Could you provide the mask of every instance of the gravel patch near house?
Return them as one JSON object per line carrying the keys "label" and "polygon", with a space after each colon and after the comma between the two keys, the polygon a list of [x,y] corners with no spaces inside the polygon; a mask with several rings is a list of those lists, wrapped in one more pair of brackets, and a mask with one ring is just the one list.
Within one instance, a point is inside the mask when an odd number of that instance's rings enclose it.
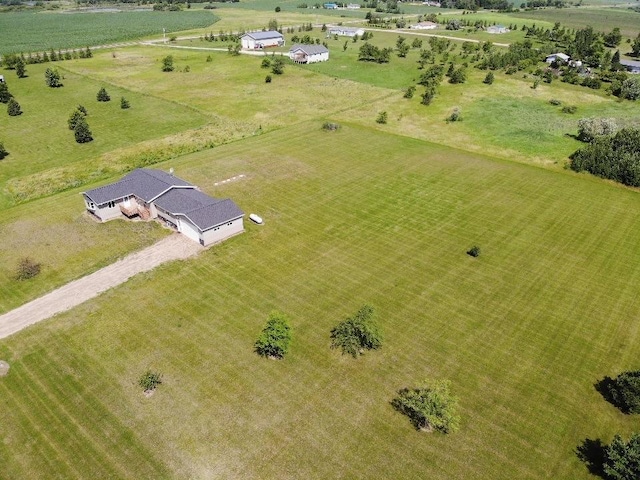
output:
{"label": "gravel patch near house", "polygon": [[72,308],[99,295],[103,292],[125,282],[134,275],[151,270],[164,263],[174,260],[187,258],[196,255],[204,248],[180,234],[176,233],[161,240],[155,244],[120,260],[91,274],[69,283],[39,298],[21,306],[0,316],[0,339],[5,338],[29,326]]}

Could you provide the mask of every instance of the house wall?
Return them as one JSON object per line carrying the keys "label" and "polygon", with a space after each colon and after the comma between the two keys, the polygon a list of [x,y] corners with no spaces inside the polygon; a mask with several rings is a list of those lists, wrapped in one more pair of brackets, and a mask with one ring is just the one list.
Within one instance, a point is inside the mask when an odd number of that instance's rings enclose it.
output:
{"label": "house wall", "polygon": [[156,207],[158,217],[162,220],[167,221],[171,223],[177,227],[178,225],[178,219],[172,215],[165,211],[161,209]]}
{"label": "house wall", "polygon": [[283,46],[285,43],[284,38],[276,38],[260,40],[255,40],[250,37],[246,36],[241,38],[241,42],[242,48],[247,49],[257,49],[270,47]]}
{"label": "house wall", "polygon": [[357,36],[360,37],[364,34],[364,30],[362,29],[358,29],[354,31],[350,30],[347,30],[339,28],[333,28],[328,30],[330,35],[335,35],[351,37]]}
{"label": "house wall", "polygon": [[200,234],[205,246],[222,241],[229,237],[240,233],[244,231],[243,222],[243,217],[237,219],[206,231]]}
{"label": "house wall", "polygon": [[178,231],[192,240],[196,242],[200,243],[200,233],[196,227],[188,220],[184,218],[180,218],[178,221]]}
{"label": "house wall", "polygon": [[316,54],[308,56],[308,62],[306,63],[315,63],[329,60],[329,56],[328,52],[324,52],[326,53]]}
{"label": "house wall", "polygon": [[120,204],[122,200],[101,205],[101,206],[96,205],[89,199],[85,196],[84,199],[87,210],[102,220],[103,222],[111,219],[120,217],[121,215]]}

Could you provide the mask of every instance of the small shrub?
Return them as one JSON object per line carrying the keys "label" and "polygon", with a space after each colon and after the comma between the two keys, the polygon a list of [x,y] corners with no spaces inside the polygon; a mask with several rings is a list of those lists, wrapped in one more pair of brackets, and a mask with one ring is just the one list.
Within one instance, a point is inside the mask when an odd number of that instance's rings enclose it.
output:
{"label": "small shrub", "polygon": [[615,378],[609,386],[609,393],[613,402],[619,409],[625,413],[636,414],[640,413],[640,371],[628,371],[622,373]]}
{"label": "small shrub", "polygon": [[171,35],[173,36],[170,36],[169,41],[171,42],[175,42],[177,41],[177,37],[175,35]]}
{"label": "small shrub", "polygon": [[412,424],[419,430],[431,431],[435,430],[444,433],[452,432],[458,429],[459,423],[459,418],[456,412],[457,408],[457,400],[449,391],[450,382],[442,380],[438,381],[425,382],[421,387],[411,389],[405,388],[397,392],[398,396],[391,403],[396,410],[408,416]]}
{"label": "small shrub", "polygon": [[562,113],[572,114],[576,113],[577,109],[577,106],[570,105],[572,106],[567,105],[562,108]]}
{"label": "small shrub", "polygon": [[493,72],[491,71],[489,71],[485,77],[483,81],[484,84],[491,85],[494,81],[495,77]]}
{"label": "small shrub", "polygon": [[265,79],[265,83],[270,83],[272,82],[272,78],[271,75],[266,75]]}
{"label": "small shrub", "polygon": [[560,100],[556,99],[550,99],[549,102],[552,105],[557,106],[559,106],[563,103]]}
{"label": "small shrub", "polygon": [[453,111],[450,116],[446,118],[447,123],[451,122],[455,122],[462,121],[462,118],[460,109],[456,107]]}
{"label": "small shrub", "polygon": [[121,109],[129,109],[130,107],[130,103],[125,97],[121,97],[120,105]]}
{"label": "small shrub", "polygon": [[207,64],[208,63],[213,61],[213,57],[210,55],[208,55],[206,59]]}
{"label": "small shrub", "polygon": [[264,57],[261,62],[261,68],[270,68],[271,66],[271,62],[269,58],[270,57]]}
{"label": "small shrub", "polygon": [[102,102],[106,102],[110,101],[110,97],[105,88],[103,86],[96,95],[97,101]]}
{"label": "small shrub", "polygon": [[9,153],[8,152],[5,148],[2,142],[0,142],[0,160],[4,159]]}
{"label": "small shrub", "polygon": [[386,111],[384,111],[379,113],[376,119],[376,122],[379,124],[386,124],[388,119],[388,115]]}
{"label": "small shrub", "polygon": [[275,12],[277,13],[281,12],[281,8],[280,6],[276,6],[275,8]]}
{"label": "small shrub", "polygon": [[340,125],[336,123],[328,122],[324,122],[322,126],[323,131],[324,130],[331,131],[337,131],[340,127]]}
{"label": "small shrub", "polygon": [[45,80],[47,85],[51,88],[58,88],[63,86],[60,75],[57,69],[53,69],[47,68],[45,72]]}
{"label": "small shrub", "polygon": [[41,271],[41,264],[36,262],[31,259],[27,257],[20,260],[17,268],[15,278],[18,280],[25,280],[30,279],[38,275]]}
{"label": "small shrub", "polygon": [[531,87],[533,89],[537,89],[540,83],[540,79],[538,78],[536,78],[533,83]]}
{"label": "small shrub", "polygon": [[81,117],[77,122],[74,128],[74,133],[75,141],[80,144],[85,143],[91,142],[93,140],[92,133],[84,117]]}
{"label": "small shrub", "polygon": [[408,87],[403,96],[408,99],[412,98],[415,92],[416,88],[416,87],[412,85],[413,86]]}
{"label": "small shrub", "polygon": [[149,392],[155,390],[156,387],[162,383],[161,378],[161,374],[156,372],[147,371],[141,376],[139,380],[139,384],[145,392]]}
{"label": "small shrub", "polygon": [[466,252],[468,255],[474,257],[474,258],[479,256],[480,254],[480,247],[476,245],[474,245]]}

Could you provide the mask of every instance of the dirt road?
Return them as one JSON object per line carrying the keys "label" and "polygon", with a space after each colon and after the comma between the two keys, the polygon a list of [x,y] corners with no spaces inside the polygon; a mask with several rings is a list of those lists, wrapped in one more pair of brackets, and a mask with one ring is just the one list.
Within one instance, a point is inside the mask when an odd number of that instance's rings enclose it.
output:
{"label": "dirt road", "polygon": [[71,282],[41,297],[4,314],[0,316],[0,339],[7,337],[28,326],[51,317],[59,313],[70,309],[98,295],[107,290],[123,283],[136,274],[151,270],[157,266],[173,260],[186,258],[196,255],[204,248],[180,234],[175,233],[144,249],[128,256],[87,276]]}

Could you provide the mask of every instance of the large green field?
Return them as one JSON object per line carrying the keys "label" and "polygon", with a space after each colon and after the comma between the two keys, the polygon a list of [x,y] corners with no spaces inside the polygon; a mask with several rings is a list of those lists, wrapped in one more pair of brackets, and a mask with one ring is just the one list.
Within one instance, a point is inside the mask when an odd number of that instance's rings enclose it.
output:
{"label": "large green field", "polygon": [[9,53],[43,51],[51,49],[80,48],[130,40],[150,35],[162,35],[163,27],[168,33],[211,26],[218,19],[208,10],[194,10],[193,11],[171,12],[137,11],[91,13],[45,12],[40,13],[22,12],[0,13],[0,30],[4,39],[0,43],[0,55]]}
{"label": "large green field", "polygon": [[[8,377],[1,379],[3,474],[10,478],[162,477],[185,478],[588,478],[587,468],[574,455],[574,448],[586,438],[609,440],[615,432],[627,433],[640,427],[639,420],[620,414],[597,394],[592,384],[605,375],[635,366],[638,351],[636,314],[639,306],[634,287],[640,276],[640,249],[637,193],[584,176],[559,173],[480,156],[347,124],[337,133],[322,132],[319,122],[309,122],[173,161],[177,172],[217,196],[231,196],[247,211],[260,212],[266,223],[191,260],[170,265],[135,279],[82,306],[1,342],[0,355],[13,365]],[[461,403],[462,429],[449,436],[419,433],[388,405],[396,390],[428,377],[450,378]],[[385,334],[383,349],[355,361],[327,348],[330,327],[368,301],[376,306]],[[290,357],[280,363],[261,359],[252,352],[252,343],[271,309],[280,309],[291,316],[295,339]],[[153,397],[145,399],[135,381],[149,367],[164,373],[164,383]],[[82,204],[73,192],[58,196],[61,210],[79,213]],[[215,188],[213,182],[243,172],[247,180]],[[474,261],[464,251],[474,242],[482,246],[482,256]],[[91,225],[96,236],[108,225]]]}
{"label": "large green field", "polygon": [[[118,221],[99,224],[83,213],[82,191],[114,180],[139,165],[169,170],[217,198],[231,197],[247,214],[256,212],[266,220],[261,227],[247,221],[245,233],[185,261],[171,263],[136,277],[89,302],[0,341],[0,359],[11,363],[9,375],[0,379],[0,478],[193,478],[292,479],[296,478],[593,479],[575,448],[587,439],[609,442],[615,433],[640,431],[640,419],[616,411],[593,387],[602,377],[638,367],[640,248],[639,192],[565,169],[568,155],[582,145],[574,138],[579,117],[612,117],[621,125],[639,125],[639,102],[621,101],[603,92],[554,81],[532,87],[532,67],[510,76],[496,70],[493,85],[482,83],[486,72],[469,67],[465,84],[442,83],[431,106],[420,104],[421,86],[410,100],[402,94],[419,79],[418,48],[383,65],[357,61],[361,41],[327,39],[318,28],[309,34],[328,42],[331,61],[303,67],[287,62],[282,76],[261,67],[262,56],[228,55],[225,44],[193,38],[168,46],[138,46],[96,50],[93,58],[27,66],[28,78],[1,71],[25,113],[15,118],[0,112],[0,139],[10,154],[0,162],[0,314],[161,239],[170,232],[154,223]],[[461,429],[450,435],[419,432],[389,404],[398,389],[417,385],[427,378],[449,379],[460,402]],[[385,339],[382,349],[354,360],[328,348],[330,328],[367,302],[375,306]],[[253,343],[274,308],[290,316],[293,332],[292,350],[284,361],[263,360],[253,352]],[[275,17],[274,2],[247,2],[216,9],[220,22],[190,33],[260,27]],[[95,141],[77,145],[66,121],[76,104],[84,104]],[[320,11],[313,17],[287,1],[276,19],[289,25],[337,19]],[[44,265],[41,274],[27,282],[14,279],[16,263],[27,256]],[[163,374],[163,384],[147,399],[136,382],[148,368]],[[65,87],[51,90],[44,85],[44,69],[58,67]],[[376,31],[371,42],[380,47],[394,47],[399,33]],[[459,41],[445,61],[465,62]],[[161,73],[162,58],[172,54],[176,70]],[[105,85],[113,101],[98,104],[95,93]],[[464,121],[446,123],[454,108],[459,108]],[[476,243],[483,253],[474,259],[464,253]],[[340,123],[338,132],[323,131],[325,121]],[[132,102],[129,110],[120,109],[120,96]],[[375,122],[381,111],[388,114],[387,124]],[[574,115],[561,112],[567,104],[578,108]],[[409,42],[427,37],[404,32]],[[243,174],[239,181],[216,183]]]}

